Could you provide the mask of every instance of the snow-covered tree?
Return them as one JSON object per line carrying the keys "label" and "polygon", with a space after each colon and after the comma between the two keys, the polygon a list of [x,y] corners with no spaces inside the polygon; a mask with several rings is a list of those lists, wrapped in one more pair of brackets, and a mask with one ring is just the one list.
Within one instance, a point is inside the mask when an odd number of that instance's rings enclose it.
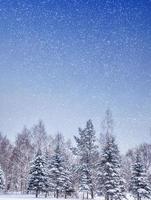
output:
{"label": "snow-covered tree", "polygon": [[117,144],[115,143],[115,139],[113,135],[109,134],[107,134],[106,137],[106,141],[102,151],[101,160],[100,164],[98,164],[98,184],[100,184],[100,187],[101,191],[98,191],[104,195],[106,200],[113,199],[121,199],[125,197],[124,192],[125,191],[123,179],[121,177],[121,172],[120,165],[121,161]]}
{"label": "snow-covered tree", "polygon": [[88,165],[83,163],[82,165],[81,163],[80,170],[80,177],[79,182],[80,180],[79,189],[79,190],[83,192],[83,200],[84,198],[84,193],[88,194],[87,195],[87,199],[88,197],[88,196],[90,189],[89,185],[90,179],[90,175],[89,171],[90,171],[88,167]]}
{"label": "snow-covered tree", "polygon": [[35,192],[37,198],[39,194],[41,193],[39,192],[43,192],[47,193],[48,183],[48,179],[46,167],[45,161],[42,155],[41,150],[38,150],[38,151],[34,160],[32,163],[30,170],[29,177],[28,191],[35,191]]}
{"label": "snow-covered tree", "polygon": [[71,195],[74,191],[73,181],[72,176],[72,171],[70,167],[68,166],[66,166],[65,169],[65,181],[63,185],[63,191],[66,199],[67,195],[70,195],[71,197]]}
{"label": "snow-covered tree", "polygon": [[13,146],[11,144],[9,140],[6,136],[3,136],[0,132],[0,164],[4,172],[5,176],[5,189],[6,191],[10,190],[11,182],[11,171],[12,163],[10,161],[12,156]]}
{"label": "snow-covered tree", "polygon": [[4,190],[5,186],[5,179],[3,170],[2,170],[0,166],[0,191]]}
{"label": "snow-covered tree", "polygon": [[44,155],[44,159],[45,171],[46,182],[45,189],[46,189],[45,193],[45,197],[47,197],[50,190],[51,183],[50,182],[49,172],[50,160],[50,156],[48,151],[47,148]]}
{"label": "snow-covered tree", "polygon": [[137,200],[141,200],[143,198],[149,198],[149,199],[151,198],[150,193],[151,195],[151,190],[148,183],[147,176],[145,175],[147,175],[144,167],[141,160],[140,153],[138,152],[137,151],[136,156],[135,163],[133,164],[132,169],[132,175],[130,185],[129,191],[130,189],[130,191]]}
{"label": "snow-covered tree", "polygon": [[103,190],[102,186],[104,185],[102,175],[103,177],[103,166],[101,162],[102,147],[104,147],[106,142],[106,136],[108,135],[112,135],[113,131],[113,122],[112,113],[110,109],[107,109],[105,113],[105,117],[101,124],[102,126],[102,130],[100,134],[99,143],[100,141],[99,155],[97,165],[97,186],[96,191],[97,189],[97,194],[101,195],[103,194]]}
{"label": "snow-covered tree", "polygon": [[86,191],[87,195],[87,199],[88,197],[89,192],[91,196],[92,199],[94,197],[95,183],[96,159],[98,155],[96,141],[94,128],[91,120],[88,120],[86,124],[86,128],[82,130],[83,129],[79,129],[79,137],[75,137],[76,143],[77,143],[77,147],[75,150],[75,152],[79,157],[80,158],[79,165],[80,181],[79,188],[84,194]]}
{"label": "snow-covered tree", "polygon": [[22,131],[22,132],[17,135],[14,148],[12,154],[11,161],[11,171],[12,175],[11,180],[11,188],[16,190],[17,191],[25,192],[27,191],[28,183],[28,179],[27,179],[29,171],[30,165],[30,161],[32,160],[34,151],[33,146],[31,142],[31,135],[30,130],[28,130],[25,126]]}
{"label": "snow-covered tree", "polygon": [[62,135],[58,133],[55,140],[56,142],[56,148],[55,148],[53,156],[52,155],[51,160],[49,168],[49,173],[50,187],[50,191],[55,193],[54,194],[54,195],[57,199],[59,196],[59,194],[65,194],[65,197],[70,192],[72,187],[71,176],[66,162],[65,157],[62,151]]}

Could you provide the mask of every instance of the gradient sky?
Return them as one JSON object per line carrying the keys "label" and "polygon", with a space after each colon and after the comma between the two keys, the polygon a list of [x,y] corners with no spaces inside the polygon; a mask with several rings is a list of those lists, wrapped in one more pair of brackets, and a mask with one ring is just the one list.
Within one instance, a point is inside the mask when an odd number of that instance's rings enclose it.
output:
{"label": "gradient sky", "polygon": [[60,131],[69,138],[76,134],[79,126],[84,127],[86,120],[92,119],[98,136],[101,129],[101,121],[103,120],[105,111],[108,107],[112,110],[115,124],[114,134],[116,135],[120,148],[123,152],[139,143],[151,141],[151,137],[149,133],[151,125],[151,0],[44,0],[0,0],[0,130],[13,140],[18,132],[21,131],[24,125],[30,127],[40,119],[44,121],[47,130],[50,135]]}

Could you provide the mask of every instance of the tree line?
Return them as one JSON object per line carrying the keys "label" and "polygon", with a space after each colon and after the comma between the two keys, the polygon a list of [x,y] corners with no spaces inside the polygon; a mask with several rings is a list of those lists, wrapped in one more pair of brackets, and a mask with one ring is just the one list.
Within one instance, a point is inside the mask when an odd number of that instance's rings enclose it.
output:
{"label": "tree line", "polygon": [[121,155],[113,133],[114,124],[111,111],[107,109],[102,125],[102,134],[100,134],[100,138],[96,138],[96,133],[93,125],[92,120],[88,120],[84,128],[79,128],[77,136],[74,136],[75,143],[73,146],[70,140],[66,140],[61,133],[56,134],[54,137],[46,133],[44,123],[40,121],[30,129],[24,127],[21,133],[18,134],[15,141],[15,144],[12,144],[7,137],[0,134],[0,189],[5,192],[9,192],[34,193],[37,197],[41,194],[48,196],[53,196],[57,198],[62,197],[67,198],[68,196],[73,197],[79,197],[80,194],[83,199],[93,198],[96,196],[104,196],[105,200],[119,200],[127,198],[127,193],[131,194],[138,200],[151,197],[151,144],[142,144],[133,149],[129,149],[125,155]]}

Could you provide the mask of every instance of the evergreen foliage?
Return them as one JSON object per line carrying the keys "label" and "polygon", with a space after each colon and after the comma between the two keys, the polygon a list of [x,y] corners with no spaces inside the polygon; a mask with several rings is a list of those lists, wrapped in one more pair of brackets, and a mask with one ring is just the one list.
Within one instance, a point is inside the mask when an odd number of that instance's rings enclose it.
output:
{"label": "evergreen foliage", "polygon": [[129,191],[130,189],[130,191],[137,200],[139,200],[143,198],[150,198],[151,191],[149,185],[147,178],[147,176],[145,175],[147,175],[141,160],[139,153],[137,151],[135,163],[133,164],[132,171],[132,175],[130,185]]}
{"label": "evergreen foliage", "polygon": [[91,196],[91,198],[94,198],[94,191],[96,186],[95,183],[96,162],[96,161],[98,154],[96,142],[95,133],[93,125],[91,120],[88,120],[86,124],[86,128],[82,130],[83,129],[79,129],[79,137],[75,137],[76,142],[77,144],[76,153],[80,158],[79,168],[80,178],[80,182],[79,187],[80,191],[88,193],[87,194],[87,198],[89,192]]}
{"label": "evergreen foliage", "polygon": [[125,192],[124,183],[121,177],[120,168],[120,161],[121,163],[118,147],[115,142],[115,138],[111,135],[107,134],[106,136],[106,140],[102,153],[101,163],[98,166],[101,168],[98,168],[98,184],[100,184],[100,189],[101,187],[102,192],[105,196],[106,200],[113,199],[121,199],[125,197],[124,192]]}
{"label": "evergreen foliage", "polygon": [[39,194],[41,193],[39,192],[45,192],[45,193],[47,192],[48,184],[47,173],[46,168],[46,164],[42,155],[41,150],[38,150],[38,151],[34,160],[32,163],[30,170],[29,176],[30,176],[29,178],[28,191],[35,191],[36,196],[37,198]]}

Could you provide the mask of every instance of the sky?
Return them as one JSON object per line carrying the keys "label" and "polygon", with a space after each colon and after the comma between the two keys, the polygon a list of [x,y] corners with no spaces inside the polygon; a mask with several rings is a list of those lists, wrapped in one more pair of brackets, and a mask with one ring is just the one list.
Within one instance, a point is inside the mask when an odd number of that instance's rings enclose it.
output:
{"label": "sky", "polygon": [[151,129],[151,12],[151,0],[41,0],[0,0],[0,131],[14,141],[17,133],[21,131],[24,125],[30,128],[40,119],[42,119],[46,127],[48,134],[54,134],[59,131],[63,133],[66,138],[73,138],[73,135],[78,135],[78,127],[84,127],[87,120],[92,119],[98,138],[101,131],[101,123],[104,118],[105,112],[108,107],[112,110],[114,122],[114,134],[116,137],[121,151],[126,152],[128,148],[132,148],[137,145],[143,142],[151,142],[150,127]]}

